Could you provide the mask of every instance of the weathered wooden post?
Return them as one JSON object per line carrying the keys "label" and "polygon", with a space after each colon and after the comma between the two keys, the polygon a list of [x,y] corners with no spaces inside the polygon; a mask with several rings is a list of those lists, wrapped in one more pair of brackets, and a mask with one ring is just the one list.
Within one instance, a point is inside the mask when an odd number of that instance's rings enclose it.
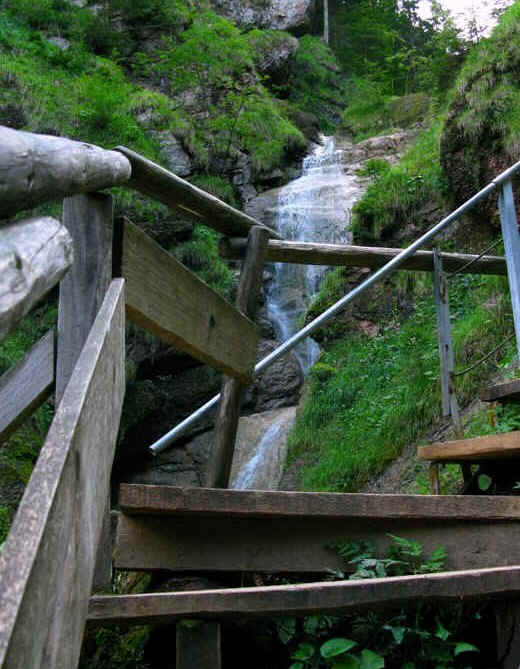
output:
{"label": "weathered wooden post", "polygon": [[[220,406],[215,429],[215,441],[207,477],[207,486],[211,488],[228,488],[239,418],[241,397],[244,386],[238,381],[227,377],[222,385]],[[236,307],[253,321],[256,314],[257,301],[261,285],[265,253],[270,234],[268,230],[259,226],[255,226],[250,230],[246,255],[243,263],[236,303]]]}
{"label": "weathered wooden post", "polygon": [[[75,263],[60,284],[58,326],[56,386],[56,406],[58,405],[110,284],[112,277],[113,205],[111,195],[96,193],[92,194],[81,194],[66,198],[63,203],[63,222],[73,239]],[[111,555],[110,500],[108,495],[102,536],[100,541],[93,585],[93,590],[109,590],[111,583]]]}
{"label": "weathered wooden post", "polygon": [[499,208],[506,259],[512,306],[518,353],[520,358],[520,240],[516,210],[511,179],[503,184],[501,192],[499,196]]}

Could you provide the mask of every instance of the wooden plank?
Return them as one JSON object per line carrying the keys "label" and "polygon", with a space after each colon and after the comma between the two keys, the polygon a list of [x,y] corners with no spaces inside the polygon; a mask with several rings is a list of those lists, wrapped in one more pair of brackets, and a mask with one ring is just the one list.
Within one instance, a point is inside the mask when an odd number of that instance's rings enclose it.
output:
{"label": "wooden plank", "polygon": [[0,440],[4,439],[23,423],[26,418],[48,398],[52,391],[54,383],[54,370],[55,356],[54,331],[50,331],[40,339],[19,363],[5,373],[0,379]]}
{"label": "wooden plank", "polygon": [[117,151],[107,151],[96,146],[59,137],[28,133],[0,126],[0,145],[3,149],[0,153],[0,219],[25,209],[29,209],[43,203],[81,192],[94,191],[122,184],[130,177],[131,169],[129,161]]}
{"label": "wooden plank", "polygon": [[[404,249],[396,248],[370,247],[289,241],[270,239],[266,253],[266,262],[280,262],[334,266],[343,266],[366,267],[375,269],[381,267],[391,260]],[[462,273],[507,275],[505,258],[494,256],[485,256]],[[246,239],[224,238],[220,241],[219,252],[223,259],[238,260],[244,257],[247,243]],[[420,271],[434,271],[433,252],[420,250],[401,265],[400,269]],[[478,256],[469,254],[441,253],[444,269],[448,272],[458,270]]]}
{"label": "wooden plank", "polygon": [[520,564],[520,520],[498,521],[436,519],[429,517],[414,519],[392,518],[366,519],[362,517],[328,518],[326,522],[321,518],[285,518],[208,516],[184,517],[150,516],[129,516],[121,515],[119,519],[114,562],[116,567],[127,570],[169,570],[183,572],[212,571],[216,572],[323,573],[344,568],[341,559],[328,547],[333,543],[361,539],[371,540],[382,552],[388,547],[390,534],[419,541],[429,554],[441,545],[447,549],[447,569],[477,568]]}
{"label": "wooden plank", "polygon": [[127,222],[124,227],[122,271],[127,283],[126,290],[127,314],[130,319],[170,344],[225,373],[246,383],[251,381],[256,358],[257,334],[255,325],[137,227]]}
{"label": "wooden plank", "polygon": [[520,519],[520,498],[507,496],[458,496],[448,495],[437,497],[420,495],[316,493],[243,490],[231,490],[136,484],[121,484],[120,489],[120,509],[127,515],[137,515],[218,516],[222,515],[233,518],[304,518],[310,516],[321,519],[335,518],[394,519],[499,520]]}
{"label": "wooden plank", "polygon": [[508,272],[508,276],[515,329],[518,355],[520,356],[520,238],[513,190],[512,185],[512,181],[508,180],[502,186],[499,196],[499,208],[504,245]]}
{"label": "wooden plank", "polygon": [[178,622],[176,629],[176,669],[221,669],[221,625],[216,622],[200,622],[196,625],[191,621],[189,626]]}
{"label": "wooden plank", "polygon": [[[71,270],[60,285],[58,324],[58,346],[55,402],[59,403],[93,324],[104,299],[112,278],[113,216],[113,201],[110,195],[98,193],[76,195],[65,199],[63,203],[63,221],[72,236],[74,245],[75,261]],[[110,590],[112,567],[111,563],[112,543],[110,528],[110,494],[108,490],[102,538],[100,544],[100,551],[94,577],[94,589],[99,590]]]}
{"label": "wooden plank", "polygon": [[124,281],[116,280],[112,284],[91,331],[57,411],[0,557],[0,668],[61,669],[76,666],[79,656],[92,581],[97,546],[101,530],[124,392]]}
{"label": "wooden plank", "polygon": [[514,598],[520,596],[520,567],[519,566],[376,579],[312,583],[306,584],[168,593],[92,597],[90,604],[88,620],[90,624],[153,623],[166,623],[185,618],[219,618],[268,617],[273,615],[296,616],[305,616],[317,613],[328,613],[334,615],[381,606],[391,607],[409,602],[417,604],[424,602],[495,598],[499,599]]}
{"label": "wooden plank", "polygon": [[417,448],[419,460],[442,462],[457,462],[472,461],[477,462],[487,460],[505,460],[520,457],[520,430],[507,433],[497,434],[468,439],[434,444]]}
{"label": "wooden plank", "polygon": [[203,223],[226,235],[247,236],[251,227],[258,226],[267,228],[271,237],[280,238],[279,234],[246,214],[234,208],[208,193],[200,189],[169,171],[127,148],[121,146],[116,148],[130,161],[132,168],[132,175],[128,185],[139,191],[193,219],[199,223]]}
{"label": "wooden plank", "polygon": [[66,229],[56,220],[50,217],[36,217],[0,228],[0,340],[6,336],[42,297],[52,289],[63,276],[73,262],[73,250],[72,241]]}
{"label": "wooden plank", "polygon": [[56,403],[59,403],[104,298],[112,277],[113,202],[111,196],[98,193],[74,195],[63,201],[63,221],[73,240],[75,257],[74,265],[60,285],[58,325],[58,343],[56,393]]}
{"label": "wooden plank", "polygon": [[[244,387],[239,381],[229,378],[225,378],[222,385],[220,405],[215,427],[215,440],[208,468],[207,486],[211,488],[228,488],[239,420],[241,399]],[[250,232],[246,257],[243,264],[236,301],[236,308],[254,322],[257,309],[258,299],[262,283],[265,251],[270,234],[263,228],[256,226]]]}
{"label": "wooden plank", "polygon": [[486,389],[481,394],[481,400],[485,402],[514,403],[520,403],[520,379],[515,379],[503,383],[497,384]]}

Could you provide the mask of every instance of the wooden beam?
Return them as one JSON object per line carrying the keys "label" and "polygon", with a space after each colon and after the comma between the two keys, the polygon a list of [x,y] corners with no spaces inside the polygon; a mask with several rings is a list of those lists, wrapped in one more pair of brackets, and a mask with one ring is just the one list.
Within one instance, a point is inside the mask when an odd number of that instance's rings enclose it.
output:
{"label": "wooden beam", "polygon": [[107,151],[96,146],[59,137],[28,133],[0,126],[0,145],[2,149],[0,156],[0,219],[49,201],[56,200],[80,192],[95,191],[122,184],[130,177],[131,169],[129,161],[117,151]]}
{"label": "wooden beam", "polygon": [[230,518],[304,518],[309,516],[320,519],[337,518],[391,519],[484,520],[495,520],[520,519],[520,498],[508,496],[458,496],[448,495],[437,497],[419,495],[318,493],[243,490],[215,490],[204,488],[190,488],[169,486],[134,484],[121,484],[120,489],[120,508],[125,515],[217,516],[224,515]]}
{"label": "wooden beam", "polygon": [[520,379],[513,379],[513,380],[498,384],[497,384],[486,389],[481,393],[481,400],[485,402],[497,402],[505,404],[508,403],[520,403]]}
{"label": "wooden beam", "polygon": [[61,669],[77,666],[90,594],[97,547],[101,530],[124,392],[124,282],[116,279],[109,289],[59,406],[0,556],[0,668]]}
{"label": "wooden beam", "polygon": [[434,601],[458,601],[467,599],[506,598],[517,598],[520,594],[520,566],[507,567],[363,580],[310,583],[306,584],[240,588],[219,590],[93,597],[90,603],[88,623],[92,624],[151,623],[166,623],[185,618],[218,618],[269,617],[274,615],[293,616],[304,616],[322,613],[337,615],[349,612],[377,607],[391,607],[409,602],[417,604]]}
{"label": "wooden beam", "polygon": [[[239,381],[229,378],[225,378],[222,385],[220,405],[215,427],[215,439],[208,469],[207,486],[211,488],[228,488],[232,465],[239,419],[242,394],[244,387]],[[259,294],[261,290],[265,251],[269,236],[268,230],[257,226],[251,229],[249,236],[247,253],[242,267],[236,303],[237,309],[253,321],[256,314]]]}
{"label": "wooden beam", "polygon": [[[375,269],[384,266],[404,249],[342,245],[287,241],[270,239],[266,253],[266,262],[283,262],[299,264],[364,267]],[[485,256],[467,268],[467,273],[502,275],[507,275],[505,258],[493,256]],[[219,252],[222,258],[230,260],[238,260],[245,257],[246,239],[225,238],[220,241]],[[430,251],[418,250],[415,255],[408,259],[400,266],[400,270],[433,271],[433,253]],[[478,256],[467,254],[441,253],[444,269],[448,272],[458,270]]]}
{"label": "wooden beam", "polygon": [[48,398],[52,391],[54,383],[55,356],[54,331],[50,331],[40,339],[19,363],[5,373],[0,379],[0,441],[5,439],[37,408]]}
{"label": "wooden beam", "polygon": [[0,228],[0,340],[6,336],[42,297],[50,291],[63,276],[73,262],[73,254],[72,241],[66,229],[56,220],[50,217],[36,217]]}
{"label": "wooden beam", "polygon": [[255,325],[137,227],[128,222],[124,224],[122,272],[127,282],[126,290],[127,314],[130,319],[170,344],[225,373],[246,383],[251,381],[256,360],[257,334]]}
{"label": "wooden beam", "polygon": [[128,185],[140,192],[178,211],[199,223],[203,223],[223,234],[247,237],[251,226],[261,226],[267,228],[271,237],[279,238],[278,233],[245,214],[154,163],[125,147],[116,148],[130,161],[132,168],[132,175]]}
{"label": "wooden beam", "polygon": [[[170,515],[159,515],[157,507],[148,515],[121,515],[119,519],[115,557],[116,567],[129,570],[222,571],[318,573],[345,568],[336,552],[329,548],[332,543],[363,538],[371,540],[382,551],[388,546],[390,534],[418,540],[429,553],[441,545],[446,546],[448,569],[491,567],[520,563],[520,500],[504,497],[440,497],[385,495],[355,495],[190,489],[179,489],[178,506],[174,502],[161,509]],[[128,497],[123,491],[139,487],[144,493],[131,508],[141,514],[152,505],[145,488],[162,488],[158,486],[122,486],[121,502],[123,510],[128,510]]]}
{"label": "wooden beam", "polygon": [[418,448],[418,458],[421,460],[441,462],[459,462],[472,461],[477,462],[487,460],[506,460],[520,457],[520,431],[490,435],[474,438],[434,444]]}

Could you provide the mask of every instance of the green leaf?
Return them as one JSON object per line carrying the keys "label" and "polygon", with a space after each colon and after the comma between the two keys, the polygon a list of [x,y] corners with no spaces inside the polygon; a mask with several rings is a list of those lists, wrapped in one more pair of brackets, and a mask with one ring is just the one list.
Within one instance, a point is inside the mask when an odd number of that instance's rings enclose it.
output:
{"label": "green leaf", "polygon": [[358,644],[356,642],[348,639],[340,638],[334,638],[329,640],[322,645],[320,649],[321,656],[326,659],[340,655],[350,650]]}
{"label": "green leaf", "polygon": [[332,669],[361,669],[361,666],[359,658],[350,654],[348,654],[338,662],[336,662],[332,665]]}
{"label": "green leaf", "polygon": [[297,660],[305,661],[309,660],[313,656],[315,652],[315,648],[313,644],[307,643],[300,643],[297,650],[292,654],[291,658]]}
{"label": "green leaf", "polygon": [[435,636],[444,641],[448,639],[448,637],[452,634],[447,630],[445,629],[440,621],[437,621],[437,629],[435,632]]}
{"label": "green leaf", "polygon": [[483,491],[487,491],[491,486],[493,481],[492,478],[485,474],[482,474],[478,476],[478,485],[480,490]]}
{"label": "green leaf", "polygon": [[397,626],[385,625],[383,629],[389,630],[392,634],[395,641],[399,646],[402,643],[407,630],[407,627]]}
{"label": "green leaf", "polygon": [[304,669],[304,665],[303,662],[298,661],[293,663],[292,663],[289,668],[290,669]]}
{"label": "green leaf", "polygon": [[385,665],[385,661],[383,657],[371,651],[372,650],[364,649],[361,654],[361,669],[383,669]]}
{"label": "green leaf", "polygon": [[471,644],[465,643],[457,643],[455,648],[454,651],[454,655],[457,656],[462,653],[465,652],[480,652],[478,648]]}
{"label": "green leaf", "polygon": [[416,669],[416,667],[415,663],[411,662],[407,662],[407,663],[403,665],[401,669]]}

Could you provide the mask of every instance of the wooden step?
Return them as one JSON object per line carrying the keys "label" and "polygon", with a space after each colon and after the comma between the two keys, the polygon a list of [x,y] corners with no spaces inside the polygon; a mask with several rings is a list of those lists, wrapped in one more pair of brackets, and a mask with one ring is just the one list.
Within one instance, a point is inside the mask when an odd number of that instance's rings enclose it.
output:
{"label": "wooden step", "polygon": [[437,600],[446,601],[488,597],[511,598],[520,596],[520,566],[376,579],[312,583],[308,584],[209,590],[187,592],[113,596],[95,596],[91,598],[88,619],[88,624],[155,623],[167,623],[183,618],[220,618],[267,617],[272,615],[301,616],[322,612],[336,614],[382,605],[391,606],[411,601],[415,603]]}
{"label": "wooden step", "polygon": [[506,433],[490,435],[469,439],[434,444],[418,448],[418,459],[439,463],[468,462],[480,462],[490,460],[506,460],[514,458],[520,458],[520,430]]}
{"label": "wooden step", "polygon": [[513,380],[494,385],[484,390],[481,395],[481,400],[485,402],[496,402],[505,404],[508,403],[520,403],[520,379],[515,379]]}
{"label": "wooden step", "polygon": [[520,564],[520,498],[495,496],[421,496],[245,491],[177,488],[166,486],[122,485],[120,498],[122,513],[119,517],[114,566],[126,570],[222,571],[312,573],[322,574],[328,570],[344,568],[341,561],[329,547],[331,543],[363,538],[371,540],[383,551],[390,541],[387,535],[392,534],[420,541],[429,553],[442,544],[448,552],[447,569],[469,569]]}

